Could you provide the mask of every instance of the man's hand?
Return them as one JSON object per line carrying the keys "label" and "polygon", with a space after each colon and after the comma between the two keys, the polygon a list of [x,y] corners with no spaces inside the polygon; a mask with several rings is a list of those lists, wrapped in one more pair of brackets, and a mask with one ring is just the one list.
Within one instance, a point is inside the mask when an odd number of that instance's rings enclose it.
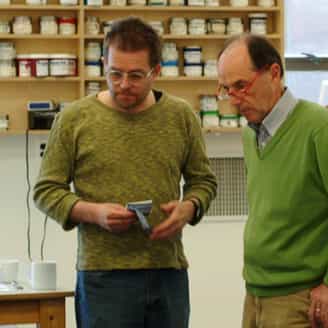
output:
{"label": "man's hand", "polygon": [[183,228],[193,217],[195,212],[195,206],[191,201],[187,200],[182,202],[176,201],[172,201],[168,203],[161,205],[161,209],[168,215],[168,218],[157,226],[153,228],[153,230],[150,236],[151,240],[158,240],[170,238],[180,232]]}
{"label": "man's hand", "polygon": [[311,303],[309,311],[309,317],[311,324],[311,328],[328,328],[328,286],[322,284],[312,289],[311,294]]}

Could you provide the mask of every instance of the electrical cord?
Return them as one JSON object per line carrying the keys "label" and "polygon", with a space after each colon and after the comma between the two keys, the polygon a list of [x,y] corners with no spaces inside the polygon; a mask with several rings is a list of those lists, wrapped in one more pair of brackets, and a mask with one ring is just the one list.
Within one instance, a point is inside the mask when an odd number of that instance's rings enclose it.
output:
{"label": "electrical cord", "polygon": [[44,248],[46,236],[46,228],[48,219],[48,215],[46,215],[44,219],[43,231],[43,235],[41,245],[41,261],[44,261]]}
{"label": "electrical cord", "polygon": [[31,263],[32,260],[31,253],[31,218],[30,201],[29,203],[31,188],[29,172],[29,131],[27,128],[25,135],[25,153],[26,171],[27,191],[26,197],[27,215],[27,245],[28,257]]}

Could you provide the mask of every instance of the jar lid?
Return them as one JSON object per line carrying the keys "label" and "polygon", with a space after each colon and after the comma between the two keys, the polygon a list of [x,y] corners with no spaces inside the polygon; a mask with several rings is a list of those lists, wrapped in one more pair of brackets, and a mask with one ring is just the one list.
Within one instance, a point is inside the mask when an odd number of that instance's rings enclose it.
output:
{"label": "jar lid", "polygon": [[101,65],[101,61],[85,61],[85,65],[92,66],[100,66]]}
{"label": "jar lid", "polygon": [[211,23],[218,23],[223,24],[221,23],[225,24],[226,19],[222,18],[223,19],[215,18],[210,18],[209,21]]}
{"label": "jar lid", "polygon": [[232,119],[234,120],[239,119],[239,115],[229,114],[225,115],[221,115],[220,113],[220,119],[223,120],[228,119]]}
{"label": "jar lid", "polygon": [[201,63],[184,63],[184,67],[201,67],[204,65]]}
{"label": "jar lid", "polygon": [[74,17],[59,17],[59,23],[70,23],[75,24],[76,22],[76,18]]}
{"label": "jar lid", "polygon": [[265,13],[252,13],[254,14],[249,14],[248,17],[250,18],[254,18],[265,19],[269,16]]}
{"label": "jar lid", "polygon": [[51,59],[77,59],[77,56],[70,54],[50,54],[49,57]]}
{"label": "jar lid", "polygon": [[170,61],[164,61],[160,64],[163,66],[178,66],[178,61],[176,60],[172,60]]}
{"label": "jar lid", "polygon": [[20,54],[16,56],[16,59],[48,59],[50,56],[50,54]]}
{"label": "jar lid", "polygon": [[182,50],[187,51],[200,51],[203,49],[199,46],[187,46],[182,48],[184,49]]}
{"label": "jar lid", "polygon": [[219,116],[218,112],[216,111],[202,111],[202,114],[203,116],[208,115]]}

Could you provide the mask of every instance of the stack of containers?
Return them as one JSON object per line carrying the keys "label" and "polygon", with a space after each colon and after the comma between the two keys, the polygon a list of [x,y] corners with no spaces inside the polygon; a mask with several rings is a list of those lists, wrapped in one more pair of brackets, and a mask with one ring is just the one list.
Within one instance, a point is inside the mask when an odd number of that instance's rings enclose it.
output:
{"label": "stack of containers", "polygon": [[15,61],[16,51],[15,46],[13,42],[0,42],[0,77],[11,77],[16,76],[16,70]]}
{"label": "stack of containers", "polygon": [[202,120],[202,125],[204,128],[217,127],[219,126],[219,122],[218,109],[217,99],[215,95],[201,95],[200,98],[200,109]]}
{"label": "stack of containers", "polygon": [[162,76],[164,76],[175,77],[179,75],[179,57],[177,48],[175,43],[170,42],[166,42],[163,44],[162,51],[162,67],[161,72]]}
{"label": "stack of containers", "polygon": [[102,71],[101,54],[102,53],[101,48],[101,44],[98,42],[91,41],[87,43],[87,46],[85,50],[85,59],[86,57],[85,66],[86,76],[89,77],[99,77],[102,75]]}
{"label": "stack of containers", "polygon": [[220,100],[218,103],[219,114],[220,122],[220,126],[222,127],[231,128],[235,128],[239,126],[239,115],[238,108],[230,103],[229,99],[223,99],[225,100]]}
{"label": "stack of containers", "polygon": [[188,46],[183,48],[184,60],[184,73],[186,76],[197,77],[202,76],[203,74],[202,50],[201,46],[196,45],[194,46]]}

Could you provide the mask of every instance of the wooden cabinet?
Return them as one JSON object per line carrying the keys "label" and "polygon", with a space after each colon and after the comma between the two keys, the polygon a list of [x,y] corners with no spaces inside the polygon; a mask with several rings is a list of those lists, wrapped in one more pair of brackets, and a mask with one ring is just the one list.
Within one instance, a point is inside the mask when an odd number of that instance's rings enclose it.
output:
{"label": "wooden cabinet", "polygon": [[[284,33],[283,0],[277,0],[274,7],[260,7],[256,5],[256,0],[249,0],[249,6],[237,8],[229,6],[229,0],[220,0],[220,6],[213,7],[167,6],[112,6],[105,2],[102,7],[88,6],[81,3],[75,6],[68,6],[60,5],[57,0],[48,0],[47,5],[26,5],[23,0],[12,0],[12,4],[0,6],[0,19],[11,19],[15,16],[31,16],[33,29],[31,35],[5,34],[0,34],[0,42],[14,42],[17,53],[66,53],[75,54],[78,58],[78,75],[74,77],[23,77],[0,78],[0,113],[9,113],[9,129],[7,134],[23,133],[28,127],[27,104],[28,100],[46,100],[51,99],[56,102],[69,101],[83,97],[86,93],[86,84],[91,81],[100,81],[102,89],[106,88],[105,78],[103,76],[94,78],[86,76],[84,64],[85,60],[85,47],[89,41],[96,41],[101,42],[104,36],[101,28],[99,35],[86,35],[85,23],[88,16],[96,16],[101,22],[127,16],[132,14],[148,21],[159,20],[163,22],[164,28],[163,40],[176,43],[179,50],[180,77],[159,77],[154,86],[186,99],[197,109],[199,108],[199,95],[214,93],[217,83],[216,78],[183,76],[183,60],[182,47],[197,45],[202,47],[204,59],[215,59],[224,41],[230,36],[215,34],[193,35],[169,35],[169,22],[172,17],[197,18],[218,18],[241,17],[244,23],[244,29],[248,31],[249,25],[248,15],[254,13],[267,13],[267,36],[283,55],[283,45]],[[77,29],[76,34],[68,36],[58,35],[49,36],[40,34],[39,17],[50,15],[61,17],[66,16],[74,16],[77,20]]]}

